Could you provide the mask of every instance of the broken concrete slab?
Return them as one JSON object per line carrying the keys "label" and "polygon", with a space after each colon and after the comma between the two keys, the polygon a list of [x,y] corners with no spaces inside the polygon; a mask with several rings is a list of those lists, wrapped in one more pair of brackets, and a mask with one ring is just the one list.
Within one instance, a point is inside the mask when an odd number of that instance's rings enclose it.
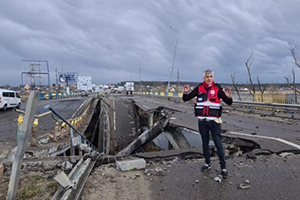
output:
{"label": "broken concrete slab", "polygon": [[144,144],[148,141],[155,138],[156,137],[161,133],[162,133],[164,127],[166,127],[169,121],[169,118],[163,117],[162,119],[155,123],[151,129],[145,131],[133,141],[126,147],[117,154],[117,155],[128,156],[134,151]]}
{"label": "broken concrete slab", "polygon": [[176,141],[173,137],[171,133],[166,131],[163,132],[170,143],[174,149],[180,149],[180,148]]}
{"label": "broken concrete slab", "polygon": [[116,166],[118,170],[123,171],[129,171],[135,169],[144,169],[146,166],[146,161],[144,159],[140,159],[141,158],[137,159],[121,161],[116,161]]}
{"label": "broken concrete slab", "polygon": [[171,127],[167,128],[169,129],[172,135],[177,143],[181,149],[188,148],[190,148],[191,147],[189,143],[182,133],[183,128],[178,128]]}
{"label": "broken concrete slab", "polygon": [[154,152],[148,152],[140,153],[136,153],[135,156],[149,160],[152,159],[169,159],[171,160],[177,157],[184,159],[191,158],[203,158],[203,153],[202,148],[196,147],[192,147],[194,148],[183,149],[173,150]]}
{"label": "broken concrete slab", "polygon": [[300,149],[296,147],[298,146],[291,143],[290,143],[279,138],[275,138],[264,136],[257,136],[249,134],[240,133],[236,132],[228,132],[223,134],[224,137],[233,138],[238,138],[242,140],[246,140],[251,141],[257,144],[259,148],[264,149],[266,149],[274,153],[278,153],[288,151],[300,151]]}

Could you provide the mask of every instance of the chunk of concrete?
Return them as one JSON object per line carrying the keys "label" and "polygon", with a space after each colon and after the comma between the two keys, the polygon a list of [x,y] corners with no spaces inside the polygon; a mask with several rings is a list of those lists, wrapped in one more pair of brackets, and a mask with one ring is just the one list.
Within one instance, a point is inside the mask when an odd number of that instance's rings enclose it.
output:
{"label": "chunk of concrete", "polygon": [[250,187],[250,185],[248,184],[240,184],[238,187],[238,189],[249,189]]}
{"label": "chunk of concrete", "polygon": [[157,167],[153,169],[146,169],[144,173],[148,175],[147,176],[153,175],[158,176],[162,176],[166,175],[166,171],[168,170],[164,169],[163,169],[159,167]]}
{"label": "chunk of concrete", "polygon": [[289,152],[282,152],[284,153],[280,153],[279,156],[285,158],[289,156],[294,155],[293,153]]}
{"label": "chunk of concrete", "polygon": [[118,170],[123,171],[129,171],[135,169],[144,169],[146,166],[146,161],[143,159],[136,159],[132,160],[118,161],[116,161],[116,166]]}
{"label": "chunk of concrete", "polygon": [[252,152],[248,152],[246,155],[246,158],[255,160],[256,158],[257,160],[257,157],[254,152],[250,151]]}
{"label": "chunk of concrete", "polygon": [[68,161],[66,161],[62,163],[62,167],[66,170],[71,170],[73,168],[73,164]]}
{"label": "chunk of concrete", "polygon": [[223,179],[219,176],[218,176],[213,179],[217,182],[221,182],[222,180]]}

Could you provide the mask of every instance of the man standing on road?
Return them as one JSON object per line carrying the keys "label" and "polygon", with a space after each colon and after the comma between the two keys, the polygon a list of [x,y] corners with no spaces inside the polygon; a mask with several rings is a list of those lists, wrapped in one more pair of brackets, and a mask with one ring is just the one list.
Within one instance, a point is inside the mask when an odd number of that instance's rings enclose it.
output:
{"label": "man standing on road", "polygon": [[195,89],[191,91],[190,85],[185,85],[184,88],[183,101],[188,101],[197,96],[197,100],[195,106],[195,114],[198,118],[198,125],[202,140],[203,153],[205,158],[205,164],[201,169],[202,173],[210,169],[211,169],[210,159],[209,140],[209,132],[210,130],[215,145],[217,149],[217,153],[220,161],[221,173],[222,177],[227,179],[228,173],[226,167],[225,154],[221,138],[221,125],[222,121],[220,117],[221,117],[222,111],[221,98],[226,104],[231,105],[232,103],[232,94],[231,89],[227,86],[225,90],[218,84],[214,82],[214,71],[208,69],[203,72],[203,82],[198,85]]}

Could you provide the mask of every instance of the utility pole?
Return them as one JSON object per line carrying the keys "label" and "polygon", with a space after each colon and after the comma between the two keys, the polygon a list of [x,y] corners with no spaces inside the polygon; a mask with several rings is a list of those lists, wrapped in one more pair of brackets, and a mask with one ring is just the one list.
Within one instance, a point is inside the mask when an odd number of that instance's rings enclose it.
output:
{"label": "utility pole", "polygon": [[170,83],[172,76],[174,68],[175,57],[176,57],[177,46],[179,38],[179,33],[176,29],[171,26],[169,27],[174,30],[178,34],[177,41],[176,41],[174,53],[173,58],[171,69],[168,83],[167,90],[166,92],[169,92],[170,87]]}
{"label": "utility pole", "polygon": [[57,68],[55,68],[56,78],[56,85],[58,85],[58,72]]}
{"label": "utility pole", "polygon": [[180,78],[179,73],[179,69],[177,69],[177,87],[179,87],[179,80]]}
{"label": "utility pole", "polygon": [[140,81],[139,92],[141,92],[141,64],[139,60],[139,69]]}

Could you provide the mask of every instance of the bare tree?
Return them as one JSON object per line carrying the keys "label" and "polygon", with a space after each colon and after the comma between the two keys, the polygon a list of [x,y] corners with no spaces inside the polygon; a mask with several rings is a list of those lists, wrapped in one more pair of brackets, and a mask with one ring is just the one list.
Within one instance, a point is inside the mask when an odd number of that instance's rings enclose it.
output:
{"label": "bare tree", "polygon": [[253,97],[253,102],[255,99],[255,86],[252,80],[251,71],[251,67],[254,61],[254,52],[252,51],[250,55],[245,64],[247,69],[250,85],[249,84],[247,85],[249,92]]}
{"label": "bare tree", "polygon": [[263,88],[262,85],[260,82],[259,76],[257,76],[257,80],[259,89],[261,93],[261,102],[264,102],[264,98],[263,97],[265,96],[263,95],[268,85],[268,83],[265,84]]}
{"label": "bare tree", "polygon": [[234,89],[237,93],[239,100],[240,101],[242,101],[242,99],[241,99],[239,91],[237,85],[235,81],[235,75],[236,74],[232,73],[231,72],[230,77],[231,75],[232,85]]}
{"label": "bare tree", "polygon": [[279,85],[279,84],[272,83],[268,85],[268,91],[272,92],[270,93],[275,93],[275,91],[277,91],[280,86]]}
{"label": "bare tree", "polygon": [[[298,61],[298,58],[296,50],[297,50],[297,45],[292,42],[289,42],[288,45],[288,49],[289,49],[294,60],[295,65],[300,68],[300,65]],[[294,90],[295,99],[295,103],[297,103],[297,93],[300,93],[299,89],[296,88],[295,73],[294,68],[292,68],[293,80],[292,86],[290,83],[289,79],[286,76],[285,78],[290,88]]]}
{"label": "bare tree", "polygon": [[288,85],[292,90],[294,90],[295,103],[297,104],[297,93],[299,93],[300,95],[300,90],[296,88],[295,73],[294,68],[292,68],[293,79],[292,80],[292,85],[290,80],[289,78],[285,76],[284,78],[285,78]]}
{"label": "bare tree", "polygon": [[300,65],[298,61],[298,57],[296,53],[297,45],[296,45],[292,42],[290,42],[288,43],[289,47],[288,48],[290,51],[294,60],[296,66],[300,68]]}

